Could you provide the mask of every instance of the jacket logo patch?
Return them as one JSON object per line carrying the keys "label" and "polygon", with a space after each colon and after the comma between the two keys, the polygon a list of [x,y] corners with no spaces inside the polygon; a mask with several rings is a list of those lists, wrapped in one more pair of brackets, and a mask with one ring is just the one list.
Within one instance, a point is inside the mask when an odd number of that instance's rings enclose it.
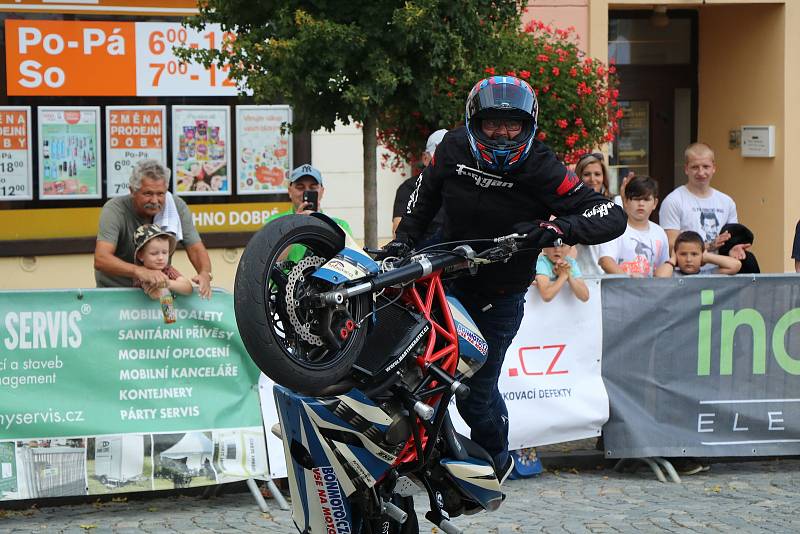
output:
{"label": "jacket logo patch", "polygon": [[493,187],[514,188],[514,182],[507,182],[499,179],[499,176],[487,173],[480,170],[468,167],[462,164],[458,164],[456,167],[456,174],[460,176],[463,175],[473,178],[476,186],[486,188]]}
{"label": "jacket logo patch", "polygon": [[587,218],[592,217],[596,215],[602,218],[609,214],[609,210],[613,208],[615,204],[609,201],[603,204],[596,205],[590,210],[586,209],[583,213],[583,216]]}
{"label": "jacket logo patch", "polygon": [[568,170],[562,182],[558,187],[556,191],[559,196],[563,196],[570,192],[575,186],[579,184],[579,181],[577,177],[573,172]]}

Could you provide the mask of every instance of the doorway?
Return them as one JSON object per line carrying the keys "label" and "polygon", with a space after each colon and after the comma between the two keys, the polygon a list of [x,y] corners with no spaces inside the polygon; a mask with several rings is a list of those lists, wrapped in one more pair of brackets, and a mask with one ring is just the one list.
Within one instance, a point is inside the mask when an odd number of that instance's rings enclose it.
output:
{"label": "doorway", "polygon": [[687,180],[683,172],[683,149],[697,138],[698,63],[697,58],[698,12],[689,10],[631,11],[609,11],[609,60],[616,63],[619,82],[619,101],[625,115],[619,122],[620,130],[611,147],[609,160],[611,189],[616,192],[622,179],[630,170],[639,175],[650,175],[658,181],[660,200]]}

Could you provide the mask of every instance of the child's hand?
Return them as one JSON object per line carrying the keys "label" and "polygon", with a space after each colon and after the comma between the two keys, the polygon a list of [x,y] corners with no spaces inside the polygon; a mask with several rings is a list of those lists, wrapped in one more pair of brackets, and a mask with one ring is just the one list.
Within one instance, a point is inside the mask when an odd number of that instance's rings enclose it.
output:
{"label": "child's hand", "polygon": [[724,232],[719,234],[714,241],[707,244],[706,249],[708,251],[715,252],[730,239],[731,235],[729,232]]}
{"label": "child's hand", "polygon": [[745,254],[748,249],[752,247],[752,244],[740,244],[733,246],[730,250],[728,254],[731,257],[741,261],[746,258],[746,254]]}
{"label": "child's hand", "polygon": [[559,277],[568,277],[571,272],[571,268],[569,264],[563,260],[559,260],[554,266],[554,270],[555,274]]}
{"label": "child's hand", "polygon": [[635,172],[633,171],[629,171],[625,177],[624,177],[619,189],[619,193],[624,199],[625,195],[625,190],[627,185],[630,181],[631,179],[635,177]]}
{"label": "child's hand", "polygon": [[162,271],[148,268],[141,266],[137,266],[135,269],[135,278],[138,278],[142,282],[143,288],[146,284],[155,286],[166,287],[169,279]]}

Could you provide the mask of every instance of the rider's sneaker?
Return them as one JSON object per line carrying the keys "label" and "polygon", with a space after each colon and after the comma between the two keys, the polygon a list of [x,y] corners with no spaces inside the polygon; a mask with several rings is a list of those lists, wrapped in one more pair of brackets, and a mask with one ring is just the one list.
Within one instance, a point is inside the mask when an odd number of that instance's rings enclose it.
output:
{"label": "rider's sneaker", "polygon": [[507,458],[506,462],[502,469],[496,471],[496,475],[498,480],[501,485],[505,482],[508,477],[512,472],[514,467],[514,461],[510,454]]}

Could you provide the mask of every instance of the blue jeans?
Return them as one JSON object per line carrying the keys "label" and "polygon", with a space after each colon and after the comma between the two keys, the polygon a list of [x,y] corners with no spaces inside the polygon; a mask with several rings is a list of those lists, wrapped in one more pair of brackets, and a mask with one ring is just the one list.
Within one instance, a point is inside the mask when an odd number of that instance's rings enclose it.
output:
{"label": "blue jeans", "polygon": [[[490,296],[475,295],[453,287],[450,292],[462,303],[479,329],[488,345],[487,361],[472,378],[466,381],[472,391],[466,399],[456,401],[459,413],[471,429],[471,439],[483,447],[493,457],[497,470],[504,466],[508,457],[508,414],[504,400],[498,389],[498,381],[506,352],[520,326],[524,311],[524,293],[518,293]],[[490,308],[484,311],[485,307],[490,304]]]}

